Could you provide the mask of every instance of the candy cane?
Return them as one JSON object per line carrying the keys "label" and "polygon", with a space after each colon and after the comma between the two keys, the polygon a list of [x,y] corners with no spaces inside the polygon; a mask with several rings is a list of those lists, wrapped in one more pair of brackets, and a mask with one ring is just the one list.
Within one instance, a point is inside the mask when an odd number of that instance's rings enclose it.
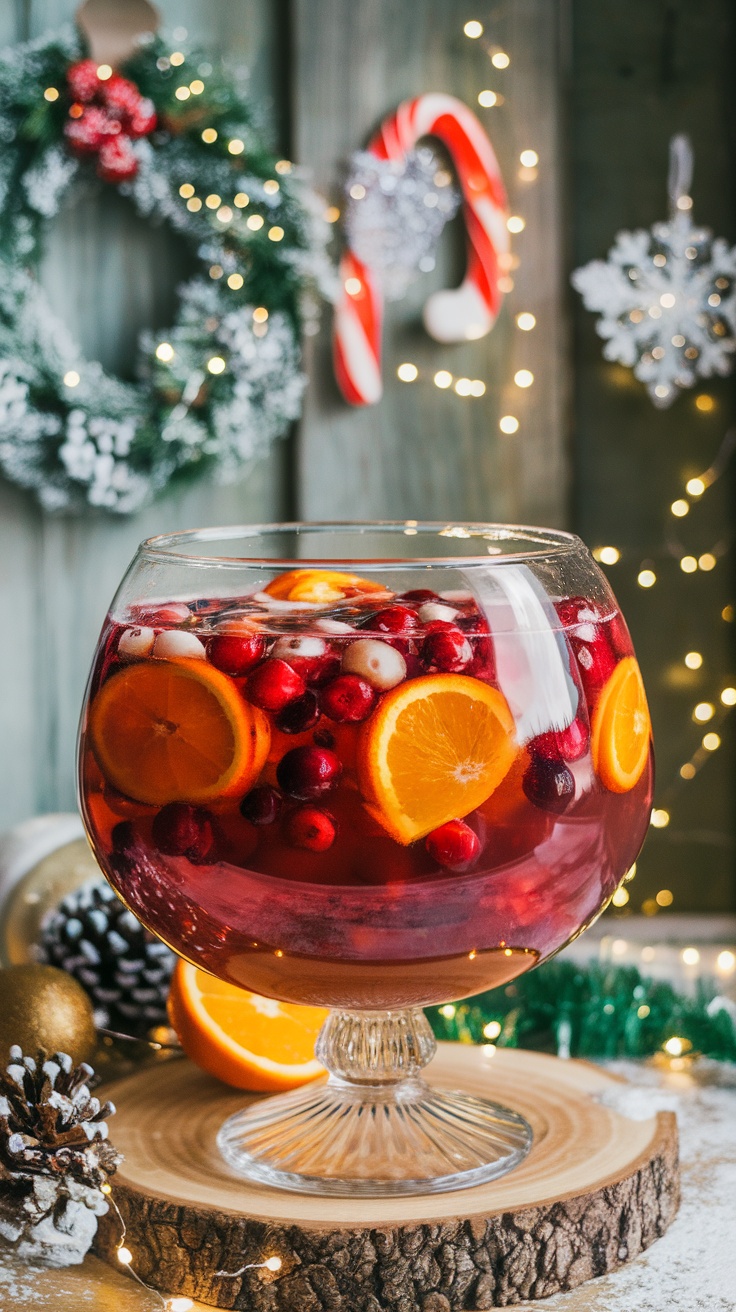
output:
{"label": "candy cane", "polygon": [[[493,328],[503,299],[498,283],[509,248],[507,196],[496,157],[486,133],[475,115],[459,100],[446,94],[430,93],[402,103],[394,114],[387,118],[367,147],[378,159],[402,161],[421,137],[434,136],[443,142],[451,155],[462,191],[467,245],[467,270],[460,288],[433,293],[425,304],[423,316],[427,331],[436,341],[453,342],[483,337]],[[335,310],[333,344],[335,376],[345,399],[352,405],[374,405],[382,396],[381,345],[383,300],[377,275],[349,249],[340,263],[340,291]]]}

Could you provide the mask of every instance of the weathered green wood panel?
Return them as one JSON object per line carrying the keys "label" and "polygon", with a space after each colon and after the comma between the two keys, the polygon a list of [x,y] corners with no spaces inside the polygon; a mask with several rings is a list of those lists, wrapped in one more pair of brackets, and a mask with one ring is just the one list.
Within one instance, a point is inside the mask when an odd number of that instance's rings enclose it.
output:
{"label": "weathered green wood panel", "polygon": [[[721,609],[733,599],[733,549],[708,573],[683,574],[678,565],[682,554],[698,555],[733,541],[733,481],[724,476],[681,521],[670,515],[670,502],[683,495],[685,481],[707,468],[736,414],[735,380],[709,380],[664,411],[656,411],[628,370],[604,363],[591,317],[577,304],[575,318],[575,522],[588,543],[613,543],[623,551],[622,561],[609,571],[639,652],[652,705],[658,761],[657,805],[671,811],[670,826],[650,833],[631,892],[634,910],[663,887],[674,892],[673,910],[730,910],[734,904],[734,721],[719,704],[719,690],[734,682],[734,626],[721,620]],[[730,0],[703,0],[697,6],[678,0],[643,5],[633,0],[603,7],[576,0],[574,7],[574,71],[571,128],[575,262],[605,255],[618,228],[646,227],[666,216],[667,141],[674,132],[689,132],[695,150],[694,209],[695,218],[732,241],[736,238],[734,144],[736,11]],[[682,781],[678,770],[700,743],[704,729],[717,729],[724,743],[691,782]],[[702,700],[719,708],[706,727],[693,722],[692,709]],[[653,566],[659,581],[648,591],[637,586],[636,576],[645,560]],[[687,670],[682,657],[693,649],[704,657],[700,670]],[[696,409],[696,394],[709,394],[717,404],[708,413]]]}
{"label": "weathered green wood panel", "polygon": [[[389,307],[385,333],[384,398],[378,406],[356,411],[343,404],[331,376],[328,326],[314,346],[314,368],[298,450],[299,510],[305,518],[474,517],[561,524],[566,510],[566,473],[563,428],[565,335],[561,288],[561,170],[558,101],[561,70],[560,7],[555,0],[521,0],[489,11],[447,0],[425,0],[420,4],[397,4],[387,0],[349,6],[344,0],[294,0],[294,113],[296,158],[313,167],[318,185],[336,199],[341,164],[402,99],[429,91],[450,91],[474,107],[490,132],[509,186],[513,209],[528,221],[515,246],[522,262],[514,274],[515,288],[494,331],[484,340],[448,347],[431,341],[420,325],[419,310],[430,290],[460,281],[463,260],[458,220],[446,238],[437,271],[418,282],[404,301]],[[482,399],[459,398],[453,391],[439,391],[430,381],[439,368],[486,381],[488,390]],[[518,178],[519,152],[533,147],[541,157],[537,180],[525,183]],[[504,106],[483,110],[477,104],[478,92],[489,87],[505,97]],[[396,368],[404,360],[420,367],[420,381],[407,385],[397,381]],[[517,414],[522,424],[516,437],[502,437],[497,426],[500,415]],[[520,333],[512,317],[522,309],[533,311],[539,324],[533,333]],[[524,394],[510,381],[521,366],[533,370],[535,385]],[[471,42],[462,31],[468,18],[482,18],[486,28],[482,39]],[[489,61],[493,46],[509,52],[510,68],[497,71]]]}
{"label": "weathered green wood panel", "polygon": [[[30,497],[0,481],[0,591],[9,637],[0,647],[0,737],[5,755],[0,803],[0,828],[36,811],[70,808],[74,803],[73,767],[75,734],[83,688],[99,628],[109,600],[139,540],[152,533],[207,523],[280,519],[288,516],[288,442],[238,483],[228,488],[201,486],[161,500],[136,517],[117,521],[111,517],[57,518],[42,514]],[[130,365],[137,333],[142,326],[169,321],[184,262],[181,249],[163,230],[153,232],[132,217],[124,202],[112,194],[79,199],[51,228],[42,277],[56,307],[90,353],[121,372]],[[204,6],[194,0],[166,0],[158,6],[167,27],[188,26],[192,35],[251,66],[254,92],[264,104],[264,119],[280,99],[274,83],[280,59],[276,10],[266,2],[233,5],[221,0]],[[75,7],[71,0],[6,0],[0,8],[0,38],[4,43],[35,36],[71,20]]]}

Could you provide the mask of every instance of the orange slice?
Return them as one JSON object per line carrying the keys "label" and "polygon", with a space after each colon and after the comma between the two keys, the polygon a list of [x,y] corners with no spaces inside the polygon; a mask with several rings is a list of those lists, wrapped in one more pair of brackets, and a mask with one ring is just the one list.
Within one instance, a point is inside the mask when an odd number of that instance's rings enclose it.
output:
{"label": "orange slice", "polygon": [[322,604],[329,604],[343,598],[348,590],[357,589],[362,592],[384,592],[383,586],[350,573],[321,569],[305,569],[292,570],[284,573],[267,585],[265,592],[277,599]]}
{"label": "orange slice", "polygon": [[593,715],[591,729],[591,749],[594,768],[604,786],[611,791],[621,793],[629,792],[637,783],[645,769],[649,753],[651,733],[651,722],[641,673],[634,657],[627,657],[620,661],[601,690]]}
{"label": "orange slice", "polygon": [[514,721],[504,696],[497,690],[471,677],[453,674],[438,674],[418,678],[400,685],[388,693],[362,731],[358,752],[358,773],[361,789],[373,814],[395,839],[406,845],[451,819],[463,817],[483,803],[502,781],[518,752]]}
{"label": "orange slice", "polygon": [[273,1091],[290,1089],[323,1075],[324,1069],[313,1055],[316,1038],[329,1011],[323,1008],[293,1005],[266,998],[215,978],[183,960],[179,960],[174,971],[168,1003],[169,1018],[186,1054],[199,1066],[224,1082],[239,1088],[261,1091]]}
{"label": "orange slice", "polygon": [[90,705],[89,732],[94,755],[107,780],[124,795],[147,804],[163,805],[173,801],[205,803],[247,791],[259,774],[269,751],[270,735],[269,721],[262,711],[246,702],[228,677],[197,658],[172,661],[145,661],[128,666],[111,676]]}

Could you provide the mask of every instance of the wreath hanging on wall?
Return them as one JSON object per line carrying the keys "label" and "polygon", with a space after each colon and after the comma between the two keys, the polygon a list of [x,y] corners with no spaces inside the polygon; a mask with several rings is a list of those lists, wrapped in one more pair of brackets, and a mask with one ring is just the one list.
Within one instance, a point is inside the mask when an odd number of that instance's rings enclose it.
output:
{"label": "wreath hanging on wall", "polygon": [[[263,144],[244,87],[197,51],[173,51],[157,37],[144,42],[121,73],[85,57],[78,33],[72,31],[12,48],[0,55],[0,468],[9,479],[33,490],[46,510],[82,509],[86,504],[130,514],[173,481],[205,471],[228,482],[284,432],[299,413],[305,381],[300,368],[300,336],[331,276],[326,247],[330,234],[321,205],[286,160],[278,160]],[[188,241],[202,269],[181,288],[177,322],[167,331],[141,334],[137,383],[121,381],[87,359],[53,311],[35,276],[46,228],[77,179],[96,174],[102,185],[115,186],[147,221],[167,224]]]}

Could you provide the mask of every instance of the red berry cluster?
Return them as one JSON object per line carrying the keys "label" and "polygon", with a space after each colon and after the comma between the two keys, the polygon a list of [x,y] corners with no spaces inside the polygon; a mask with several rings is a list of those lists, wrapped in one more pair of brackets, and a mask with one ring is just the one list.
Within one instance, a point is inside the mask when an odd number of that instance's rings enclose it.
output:
{"label": "red berry cluster", "polygon": [[98,155],[97,173],[103,180],[114,183],[126,181],[135,175],[138,165],[132,142],[151,133],[156,125],[156,112],[152,101],[142,96],[136,84],[116,73],[101,79],[95,60],[85,59],[71,66],[67,74],[67,83],[72,102],[64,131],[70,147],[77,155]]}

